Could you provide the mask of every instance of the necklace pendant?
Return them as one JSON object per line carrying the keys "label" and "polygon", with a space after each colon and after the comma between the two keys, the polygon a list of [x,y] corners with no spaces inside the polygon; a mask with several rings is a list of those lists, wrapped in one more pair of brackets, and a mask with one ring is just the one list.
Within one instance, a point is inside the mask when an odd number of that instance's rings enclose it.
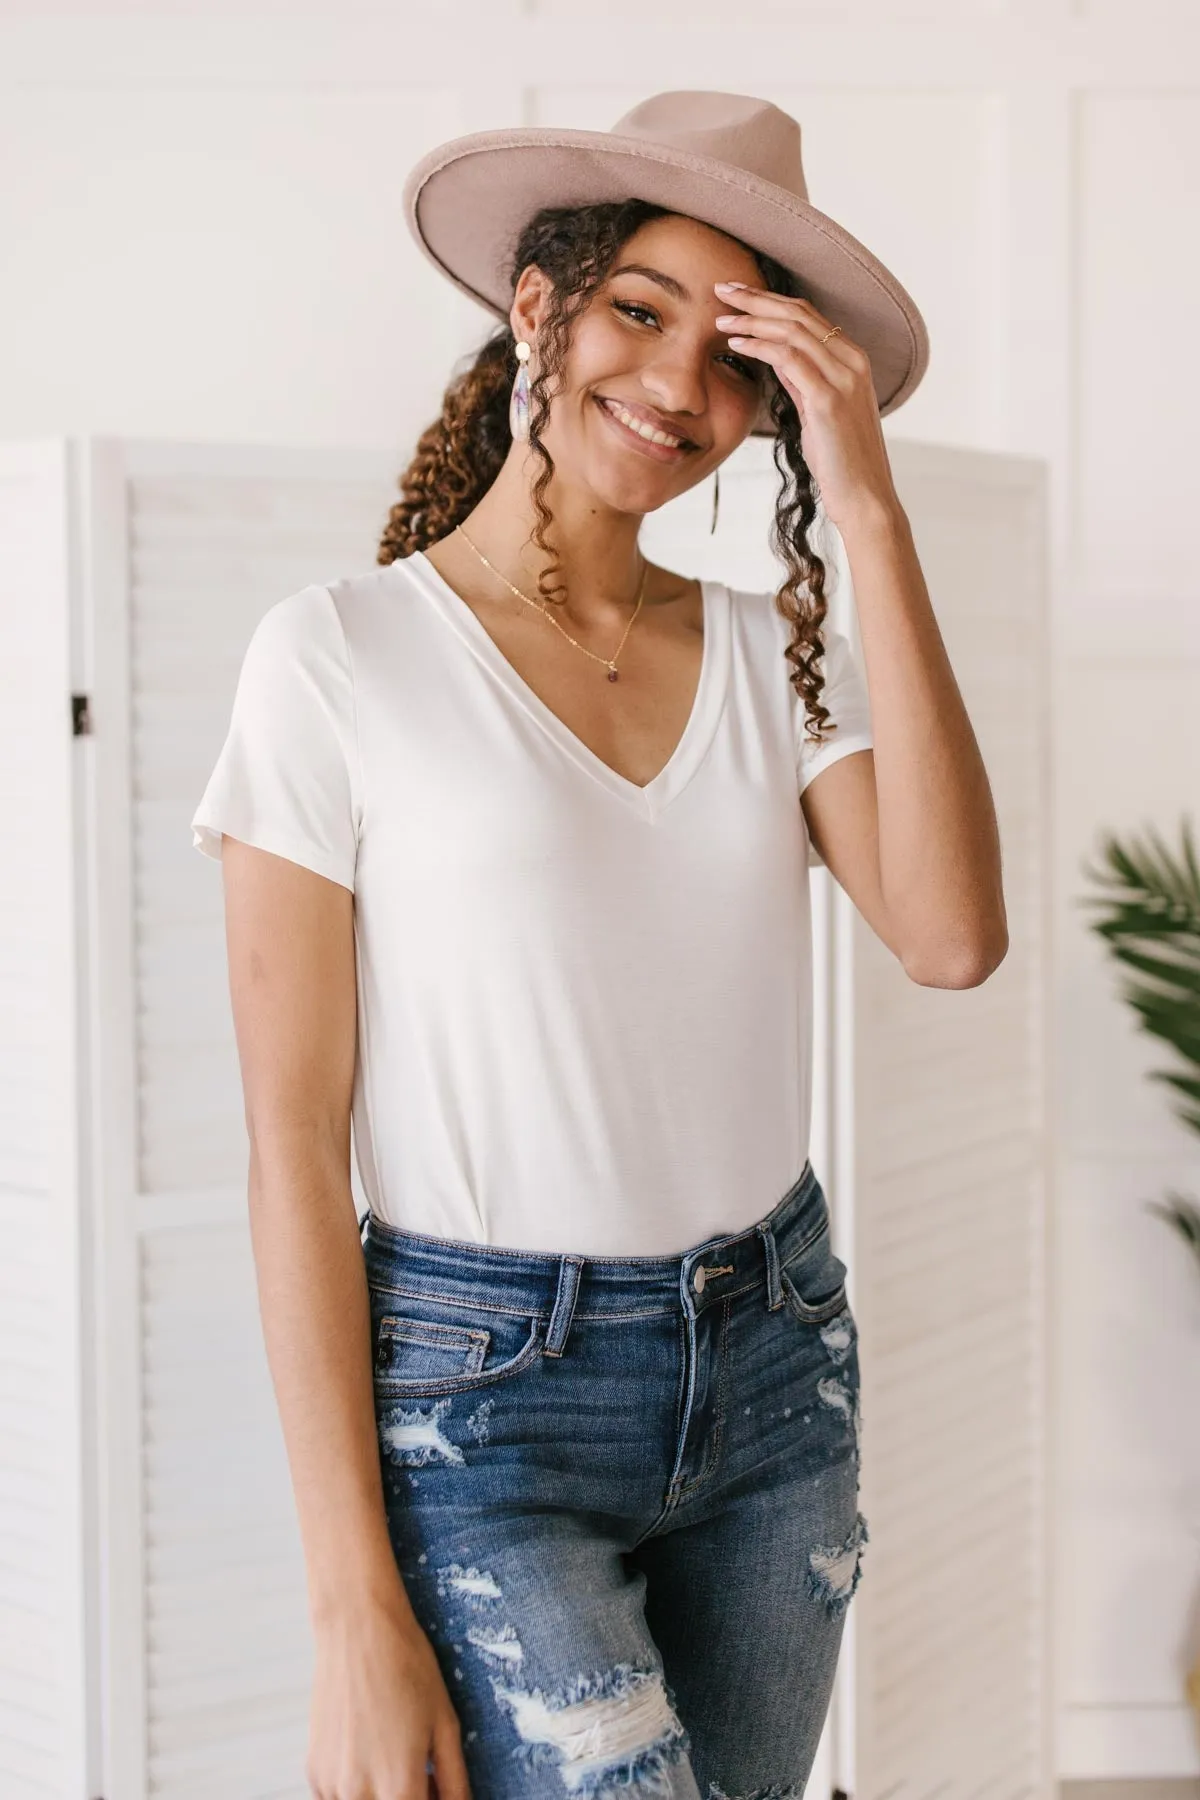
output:
{"label": "necklace pendant", "polygon": [[609,666],[607,678],[610,682],[616,681],[618,678],[618,671],[614,666]]}

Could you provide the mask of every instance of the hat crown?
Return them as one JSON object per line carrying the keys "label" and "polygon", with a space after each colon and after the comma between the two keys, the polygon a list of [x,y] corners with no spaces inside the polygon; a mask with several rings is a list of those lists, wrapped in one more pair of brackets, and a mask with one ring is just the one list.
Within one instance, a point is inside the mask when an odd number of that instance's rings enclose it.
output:
{"label": "hat crown", "polygon": [[665,145],[690,154],[709,157],[779,186],[805,201],[809,200],[802,164],[800,127],[797,121],[773,104],[753,96],[690,89],[665,92],[651,96],[616,121],[612,134]]}

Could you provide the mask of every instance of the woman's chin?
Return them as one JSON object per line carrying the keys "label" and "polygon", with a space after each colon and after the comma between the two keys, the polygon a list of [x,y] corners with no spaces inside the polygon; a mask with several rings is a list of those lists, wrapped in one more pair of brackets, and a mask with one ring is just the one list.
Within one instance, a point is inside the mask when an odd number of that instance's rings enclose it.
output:
{"label": "woman's chin", "polygon": [[595,471],[593,478],[588,484],[599,505],[615,513],[642,515],[656,510],[675,496],[675,488],[667,491],[663,482],[615,480],[604,471]]}
{"label": "woman's chin", "polygon": [[655,463],[619,449],[589,454],[585,467],[588,484],[601,502],[619,511],[644,513],[657,509],[692,485],[694,478],[687,463],[670,466]]}

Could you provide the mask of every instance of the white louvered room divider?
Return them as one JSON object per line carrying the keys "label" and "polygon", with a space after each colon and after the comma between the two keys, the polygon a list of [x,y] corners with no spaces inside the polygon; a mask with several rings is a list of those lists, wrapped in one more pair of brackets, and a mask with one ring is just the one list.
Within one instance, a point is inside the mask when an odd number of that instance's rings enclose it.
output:
{"label": "white louvered room divider", "polygon": [[[0,1122],[0,1785],[4,1800],[302,1800],[309,1647],[299,1543],[259,1329],[245,1213],[246,1148],[224,960],[219,870],[192,850],[188,822],[224,733],[241,652],[266,606],[308,582],[371,567],[396,471],[383,455],[92,441],[7,445],[0,456],[0,727],[10,851],[0,878],[3,1091]],[[872,1531],[834,1707],[809,1792],[819,1800],[834,1784],[867,1800],[1018,1800],[1047,1792],[1042,1652],[1048,1607],[1043,1555],[1043,991],[1046,792],[1043,468],[1025,460],[893,441],[892,461],[1000,809],[1013,948],[1003,968],[979,990],[939,992],[911,985],[821,868],[815,871],[816,1068],[813,1159],[831,1197],[863,1338],[864,1506]],[[753,443],[723,471],[720,524],[710,538],[708,485],[646,523],[650,554],[752,588],[777,579],[765,540],[775,476],[764,447]],[[831,618],[855,637],[850,584],[835,532],[826,535],[838,574]]]}
{"label": "white louvered room divider", "polygon": [[1009,1800],[1045,1789],[1050,1768],[1045,1370],[1047,1173],[1045,1015],[1047,978],[1050,746],[1044,476],[1038,462],[909,444],[893,459],[951,661],[985,758],[1000,822],[1010,950],[1000,969],[979,989],[939,990],[914,985],[840,893],[834,908],[835,1187],[853,1197],[848,1246],[863,1362],[863,1507],[872,1533],[853,1616],[852,1755],[843,1785],[872,1800],[933,1800],[934,1795]]}

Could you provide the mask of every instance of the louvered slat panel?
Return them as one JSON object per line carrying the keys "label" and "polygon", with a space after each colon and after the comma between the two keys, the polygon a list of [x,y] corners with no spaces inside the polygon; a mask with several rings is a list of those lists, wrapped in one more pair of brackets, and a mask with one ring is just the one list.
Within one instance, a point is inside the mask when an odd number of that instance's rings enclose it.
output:
{"label": "louvered slat panel", "polygon": [[158,1800],[258,1800],[285,1794],[301,1795],[311,1651],[301,1555],[285,1460],[261,1338],[248,1230],[242,1224],[148,1230],[142,1243],[143,1437],[150,1794]]}
{"label": "louvered slat panel", "polygon": [[1000,820],[1012,942],[1004,964],[981,989],[942,991],[916,986],[860,918],[853,921],[855,1277],[863,1362],[863,1504],[871,1534],[856,1620],[859,1794],[866,1800],[970,1800],[993,1794],[1024,1800],[1042,1790],[1044,1585],[1041,1398],[1044,1171],[1041,1026],[1044,941],[1045,635],[1043,622],[1041,470],[1031,463],[897,444],[893,461],[952,663],[984,754]]}
{"label": "louvered slat panel", "polygon": [[237,471],[238,452],[228,456],[230,473],[219,472],[220,452],[189,456],[180,450],[174,471],[133,473],[129,491],[139,1110],[140,1188],[146,1193],[242,1181],[245,1149],[240,1090],[229,1013],[216,871],[200,868],[187,828],[225,733],[240,661],[256,621],[274,602],[310,582],[371,568],[392,491],[382,461],[376,478],[317,474],[315,455],[306,474],[302,459],[261,453],[257,472]]}
{"label": "louvered slat panel", "polygon": [[275,601],[311,582],[369,569],[395,486],[385,459],[297,452],[135,447],[129,458],[133,825],[136,931],[138,1163],[144,1225],[141,1244],[142,1491],[145,1528],[148,1795],[168,1800],[261,1800],[302,1792],[310,1654],[304,1579],[288,1474],[263,1352],[247,1230],[227,1223],[154,1226],[155,1202],[207,1190],[240,1208],[245,1189],[246,1149],[240,1081],[229,1007],[219,872],[199,861],[188,825],[226,731],[241,658],[258,618]]}

